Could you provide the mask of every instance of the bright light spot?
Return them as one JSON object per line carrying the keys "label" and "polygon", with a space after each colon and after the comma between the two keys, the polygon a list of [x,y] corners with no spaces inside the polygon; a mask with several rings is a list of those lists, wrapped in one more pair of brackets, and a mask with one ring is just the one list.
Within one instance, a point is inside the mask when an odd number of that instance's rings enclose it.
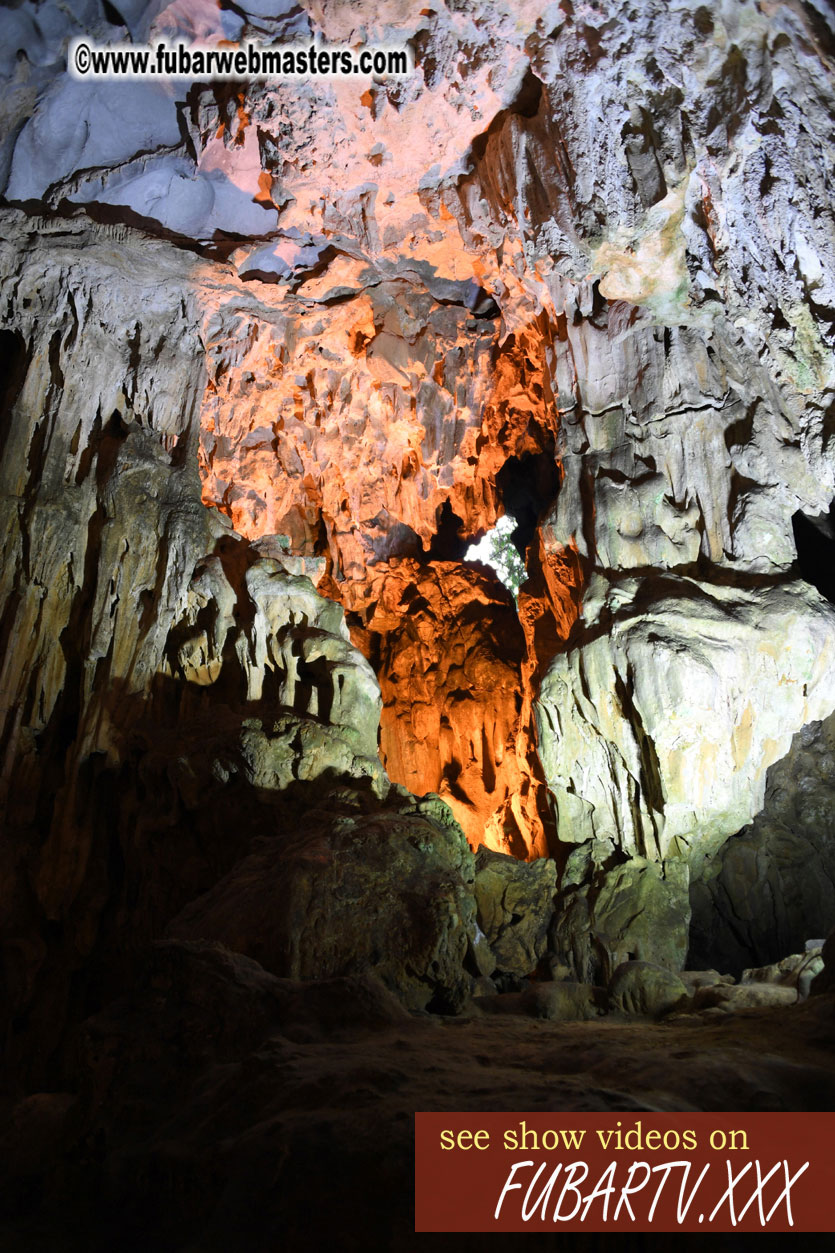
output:
{"label": "bright light spot", "polygon": [[492,567],[500,580],[516,597],[520,585],[526,577],[524,564],[510,538],[510,534],[516,526],[515,518],[505,514],[497,523],[496,527],[489,531],[476,543],[470,544],[464,555],[464,561],[479,561]]}

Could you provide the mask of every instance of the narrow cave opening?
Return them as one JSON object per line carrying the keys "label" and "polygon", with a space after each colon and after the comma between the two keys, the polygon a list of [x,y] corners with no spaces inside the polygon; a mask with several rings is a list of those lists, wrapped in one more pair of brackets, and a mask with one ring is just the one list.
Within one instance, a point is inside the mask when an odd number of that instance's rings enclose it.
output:
{"label": "narrow cave opening", "polygon": [[505,510],[495,527],[467,547],[463,559],[468,562],[481,562],[493,568],[501,582],[518,598],[519,588],[527,577],[526,562],[528,548],[535,538],[537,527],[544,512],[553,502],[559,489],[559,471],[552,453],[541,452],[509,457],[497,475],[496,482]]}
{"label": "narrow cave opening", "polygon": [[492,568],[503,585],[517,598],[520,586],[525,581],[526,573],[524,558],[520,554],[512,537],[517,528],[517,520],[512,516],[507,514],[499,519],[495,527],[485,533],[480,540],[469,545],[464,554],[464,562],[479,562]]}
{"label": "narrow cave opening", "polygon": [[799,510],[792,516],[792,525],[797,555],[797,568],[802,579],[814,586],[828,601],[835,604],[835,500],[827,512],[816,515],[808,515]]}
{"label": "narrow cave opening", "polygon": [[553,504],[560,487],[560,474],[554,451],[548,450],[509,457],[497,475],[496,482],[506,513],[515,519],[516,524],[509,536],[523,558],[534,537],[539,522],[546,509]]}

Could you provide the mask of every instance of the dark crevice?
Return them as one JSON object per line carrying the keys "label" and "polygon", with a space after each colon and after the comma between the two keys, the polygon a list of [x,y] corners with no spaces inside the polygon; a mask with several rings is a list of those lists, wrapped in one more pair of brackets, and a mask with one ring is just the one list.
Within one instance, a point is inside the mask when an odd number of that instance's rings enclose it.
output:
{"label": "dark crevice", "polygon": [[[615,691],[625,718],[629,722],[639,750],[640,766],[640,781],[636,785],[635,812],[634,816],[636,829],[641,832],[644,847],[640,850],[643,855],[652,858],[661,852],[656,814],[664,818],[664,799],[660,765],[654,742],[647,733],[640,713],[634,701],[635,680],[632,668],[628,668],[625,680],[620,674],[615,674]],[[641,797],[643,796],[652,827],[653,848],[649,847],[643,827]]]}
{"label": "dark crevice", "polygon": [[730,424],[725,430],[725,443],[729,453],[735,446],[743,448],[747,447],[753,440],[754,420],[758,402],[748,406],[745,413]]}
{"label": "dark crevice", "polygon": [[526,73],[515,98],[508,107],[498,112],[486,130],[474,138],[471,145],[471,155],[475,165],[484,158],[491,137],[500,133],[508,119],[513,116],[529,119],[536,117],[542,100],[543,83],[529,67]]}
{"label": "dark crevice", "polygon": [[793,515],[792,524],[797,555],[797,569],[802,579],[814,586],[828,601],[835,604],[835,500],[827,512],[819,515],[808,515],[799,510]]}
{"label": "dark crevice", "polygon": [[0,459],[2,459],[11,429],[12,413],[23,386],[31,359],[31,355],[25,340],[19,332],[14,330],[1,330],[0,335]]}
{"label": "dark crevice", "polygon": [[446,561],[459,562],[463,560],[469,541],[462,536],[463,521],[453,510],[449,500],[446,500],[437,514],[437,534],[432,538],[426,558],[429,561]]}
{"label": "dark crevice", "polygon": [[560,482],[559,470],[555,462],[553,453],[541,452],[509,457],[497,475],[496,482],[505,511],[516,520],[516,527],[511,533],[511,539],[523,559],[534,538],[537,526],[543,514],[553,503],[558,493]]}
{"label": "dark crevice", "polygon": [[111,25],[118,26],[127,26],[127,23],[118,10],[109,0],[102,0],[102,5],[105,18]]}
{"label": "dark crevice", "polygon": [[829,23],[823,13],[812,3],[807,0],[803,0],[802,9],[813,31],[821,51],[831,59],[835,59],[835,14],[830,14]]}

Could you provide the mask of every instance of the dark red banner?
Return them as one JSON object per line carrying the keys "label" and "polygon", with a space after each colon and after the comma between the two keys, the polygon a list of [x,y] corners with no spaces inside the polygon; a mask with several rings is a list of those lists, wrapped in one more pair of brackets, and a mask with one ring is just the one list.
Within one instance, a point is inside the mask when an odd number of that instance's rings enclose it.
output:
{"label": "dark red banner", "polygon": [[835,1232],[835,1113],[724,1113],[711,1114],[419,1113],[415,1115],[415,1230],[419,1232],[560,1231],[621,1232]]}

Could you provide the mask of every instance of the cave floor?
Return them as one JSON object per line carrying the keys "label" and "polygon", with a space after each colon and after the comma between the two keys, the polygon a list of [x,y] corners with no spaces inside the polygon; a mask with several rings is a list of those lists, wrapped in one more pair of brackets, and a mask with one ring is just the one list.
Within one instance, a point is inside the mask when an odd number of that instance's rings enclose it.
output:
{"label": "cave floor", "polygon": [[177,1003],[164,989],[154,1012],[127,1000],[106,1009],[86,1027],[76,1093],[30,1098],[15,1118],[17,1140],[11,1176],[5,1182],[16,1218],[0,1229],[0,1248],[29,1253],[107,1250],[184,1253],[252,1253],[333,1245],[340,1249],[406,1249],[454,1243],[456,1250],[481,1247],[482,1236],[415,1236],[413,1229],[413,1116],[416,1111],[555,1111],[832,1110],[835,1106],[835,998],[822,995],[790,1008],[673,1017],[660,1023],[612,1018],[570,1024],[472,1012],[449,1018],[407,1014],[381,990],[348,988],[339,979],[313,995],[290,983],[280,1031],[263,1031],[254,1012],[248,1024],[228,1017],[215,1034],[197,1031],[208,1000],[195,994]]}

